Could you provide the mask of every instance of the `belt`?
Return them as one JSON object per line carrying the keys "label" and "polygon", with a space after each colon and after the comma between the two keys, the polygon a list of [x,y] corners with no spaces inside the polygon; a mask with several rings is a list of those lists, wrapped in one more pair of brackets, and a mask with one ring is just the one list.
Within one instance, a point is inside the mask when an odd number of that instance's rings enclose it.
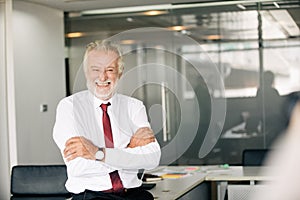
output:
{"label": "belt", "polygon": [[101,191],[101,192],[108,193],[113,193],[120,194],[125,193],[130,189],[123,188],[123,189],[116,191],[112,189],[106,190]]}

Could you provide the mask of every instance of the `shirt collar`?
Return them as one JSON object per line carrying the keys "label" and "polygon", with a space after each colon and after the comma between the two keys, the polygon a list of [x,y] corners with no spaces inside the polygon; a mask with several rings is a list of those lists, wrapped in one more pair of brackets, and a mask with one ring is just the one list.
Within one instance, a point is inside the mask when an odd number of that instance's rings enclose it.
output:
{"label": "shirt collar", "polygon": [[91,97],[92,97],[93,101],[94,108],[100,108],[98,107],[102,104],[107,104],[109,101],[112,105],[112,103],[116,97],[116,94],[112,94],[114,95],[108,100],[104,101],[98,98],[93,94],[90,92],[89,93]]}

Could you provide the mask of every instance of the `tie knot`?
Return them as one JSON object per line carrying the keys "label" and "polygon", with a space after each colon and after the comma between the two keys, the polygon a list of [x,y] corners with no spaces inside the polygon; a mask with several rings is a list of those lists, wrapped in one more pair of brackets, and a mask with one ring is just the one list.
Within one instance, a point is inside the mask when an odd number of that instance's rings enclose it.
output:
{"label": "tie knot", "polygon": [[110,104],[111,105],[109,101],[107,104],[101,104],[100,106],[104,112],[107,112],[107,108]]}

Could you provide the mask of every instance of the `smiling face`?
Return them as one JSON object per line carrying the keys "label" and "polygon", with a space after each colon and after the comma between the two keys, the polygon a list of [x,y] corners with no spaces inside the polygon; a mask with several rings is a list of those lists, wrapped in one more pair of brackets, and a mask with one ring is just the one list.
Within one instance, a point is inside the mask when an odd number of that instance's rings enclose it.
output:
{"label": "smiling face", "polygon": [[118,61],[119,57],[116,53],[112,51],[97,50],[93,50],[88,52],[87,56],[86,69],[85,73],[87,81],[87,86],[90,91],[98,98],[102,100],[106,100],[110,99],[113,95],[115,91],[118,81],[122,74],[119,72]]}

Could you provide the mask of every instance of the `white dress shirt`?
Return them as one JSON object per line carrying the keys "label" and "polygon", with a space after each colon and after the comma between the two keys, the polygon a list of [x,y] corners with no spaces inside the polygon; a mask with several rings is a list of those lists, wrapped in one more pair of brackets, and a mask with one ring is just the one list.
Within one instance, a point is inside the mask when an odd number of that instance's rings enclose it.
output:
{"label": "white dress shirt", "polygon": [[137,176],[138,169],[151,169],[158,166],[161,154],[160,147],[157,141],[148,144],[144,146],[132,148],[127,148],[132,135],[141,127],[150,127],[147,117],[145,107],[142,102],[134,98],[119,94],[115,94],[109,101],[103,102],[88,91],[83,91],[65,98],[61,100],[57,107],[56,120],[53,131],[53,138],[63,154],[66,141],[72,137],[78,136],[82,136],[93,142],[93,144],[99,147],[105,147],[105,144],[102,121],[102,111],[100,104],[110,102],[111,104],[107,111],[110,118],[114,143],[114,148],[106,148],[105,162],[91,160],[80,157],[70,161],[65,161],[67,167],[68,179],[66,183],[66,187],[69,192],[76,193],[82,192],[86,189],[96,191],[108,190],[112,188],[109,173],[113,171],[118,170],[120,177],[125,188],[131,188],[140,186],[142,182]]}

